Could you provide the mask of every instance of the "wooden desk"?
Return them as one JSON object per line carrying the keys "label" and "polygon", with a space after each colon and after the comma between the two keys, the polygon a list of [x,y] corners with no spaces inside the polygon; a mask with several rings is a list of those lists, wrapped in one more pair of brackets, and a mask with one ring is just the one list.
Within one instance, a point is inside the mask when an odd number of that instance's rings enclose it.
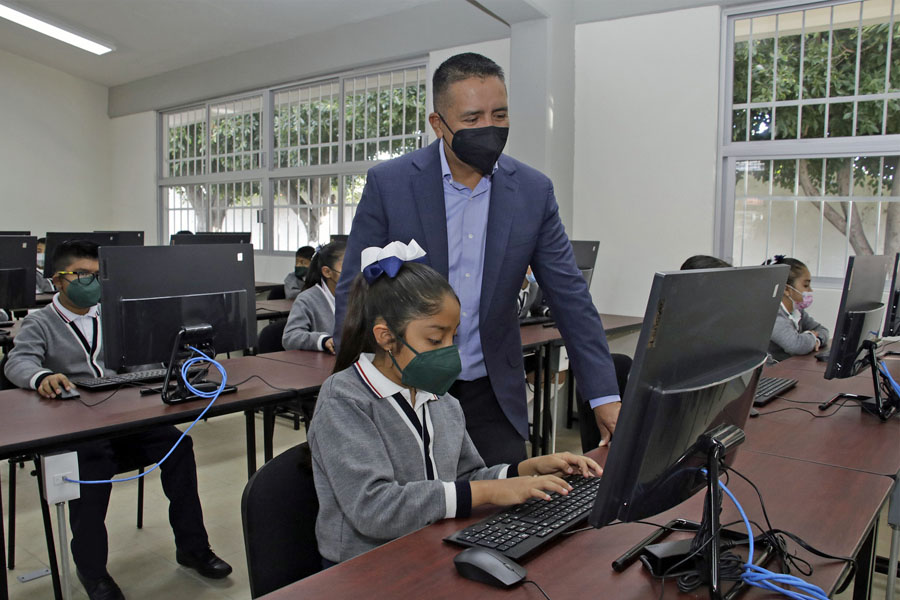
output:
{"label": "wooden desk", "polygon": [[269,282],[255,281],[255,291],[258,293],[269,291],[276,288],[282,287],[285,284],[276,282]]}
{"label": "wooden desk", "polygon": [[[876,517],[890,489],[890,480],[881,476],[740,450],[734,466],[761,488],[773,526],[790,530],[821,550],[840,555],[857,555],[872,538],[877,521]],[[458,575],[452,561],[461,548],[441,541],[444,537],[492,512],[482,507],[472,519],[443,520],[264,597],[271,600],[302,598],[411,598],[426,597],[430,600],[468,598],[536,599],[543,596],[531,585],[522,585],[507,591],[469,581]],[[644,600],[658,597],[661,586],[636,563],[620,574],[612,571],[611,562],[653,530],[642,524],[622,524],[572,535],[525,562],[529,578],[538,582],[553,600],[574,599],[599,596],[619,600]],[[820,559],[800,549],[798,553],[816,569],[810,580],[827,591],[834,591],[846,573],[842,563]],[[730,486],[752,520],[763,520],[755,492],[740,479],[732,476]],[[703,492],[650,521],[664,523],[674,516],[700,520]],[[811,509],[816,498],[829,497],[828,523],[840,522],[840,527],[822,527],[822,512]],[[705,587],[691,594],[679,594],[673,581],[668,583],[665,597],[706,598]],[[723,524],[739,518],[732,504],[726,499],[722,516]],[[773,598],[777,597],[752,588],[745,598]]]}
{"label": "wooden desk", "polygon": [[[869,394],[873,392],[872,378],[868,369],[853,378],[824,380],[824,365],[799,356],[765,369],[763,375],[771,377],[788,377],[798,380],[798,385],[759,410],[760,416],[747,421],[745,428],[747,439],[745,448],[765,453],[890,476],[895,476],[900,468],[900,419],[895,416],[886,423],[861,410],[855,402],[849,401],[842,409],[835,405],[825,411],[819,411],[818,404],[842,392]],[[890,369],[900,371],[900,361],[889,361]],[[791,408],[803,408],[820,417],[813,416],[800,410],[781,410]]]}
{"label": "wooden desk", "polygon": [[288,317],[294,300],[284,299],[277,300],[260,300],[256,301],[256,316],[257,320],[273,320]]}
{"label": "wooden desk", "polygon": [[328,352],[324,352],[300,350],[287,350],[256,355],[260,358],[276,361],[293,365],[301,365],[331,374],[334,368],[336,357]]}

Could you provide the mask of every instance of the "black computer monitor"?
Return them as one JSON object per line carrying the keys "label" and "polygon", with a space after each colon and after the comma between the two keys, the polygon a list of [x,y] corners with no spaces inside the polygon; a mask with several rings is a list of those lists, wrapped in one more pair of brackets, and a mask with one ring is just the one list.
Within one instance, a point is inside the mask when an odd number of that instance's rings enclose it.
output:
{"label": "black computer monitor", "polygon": [[331,234],[330,237],[330,241],[331,243],[339,241],[347,242],[349,238],[349,234]]}
{"label": "black computer monitor", "polygon": [[[788,275],[787,265],[767,266],[657,273],[654,277],[641,332],[615,432],[589,522],[599,528],[618,520],[629,522],[656,515],[675,506],[705,487],[709,495],[706,503],[722,501],[717,484],[719,469],[733,464],[736,448],[744,439],[743,428],[751,407],[761,370],[766,360],[769,339]],[[704,511],[704,522],[699,528],[708,539],[718,536],[717,510]],[[717,556],[703,555],[707,550],[717,554],[719,545],[715,539],[697,554],[709,564],[717,564]]]}
{"label": "black computer monitor", "polygon": [[0,308],[20,309],[35,306],[36,268],[36,250],[37,238],[29,235],[21,236],[5,236],[0,236]]}
{"label": "black computer monitor", "polygon": [[[103,342],[106,366],[111,369],[162,362],[167,363],[170,371],[162,390],[164,402],[172,403],[192,398],[184,388],[179,365],[191,352],[186,346],[193,346],[212,354],[256,347],[256,336],[253,246],[242,244],[216,244],[197,246],[100,247],[101,306],[103,311]],[[177,381],[176,391],[172,392],[167,383]]]}
{"label": "black computer monitor", "polygon": [[592,241],[570,240],[576,260],[576,265],[581,272],[589,287],[590,287],[599,248],[599,241]]}
{"label": "black computer monitor", "polygon": [[31,231],[0,231],[0,236],[31,236]]}
{"label": "black computer monitor", "polygon": [[227,233],[221,232],[215,232],[211,233],[181,234],[173,234],[170,238],[171,245],[181,245],[190,244],[194,245],[207,244],[233,244],[237,243],[250,244],[252,234],[249,232]]}
{"label": "black computer monitor", "polygon": [[884,337],[892,337],[900,335],[900,278],[898,278],[898,267],[900,267],[900,253],[895,255],[892,273],[891,285],[888,292],[887,303],[887,313],[885,319],[883,333]]}
{"label": "black computer monitor", "polygon": [[896,266],[897,255],[861,255],[849,257],[840,306],[825,374],[826,379],[853,377],[865,368],[870,368],[873,381],[873,396],[846,393],[840,394],[818,406],[823,411],[842,399],[858,401],[865,412],[877,415],[881,420],[888,420],[900,407],[900,399],[888,378],[881,374],[876,352],[882,326],[885,319],[886,306],[883,300],[887,278]]}
{"label": "black computer monitor", "polygon": [[54,273],[53,257],[57,246],[63,242],[77,240],[83,240],[92,242],[100,246],[118,245],[118,240],[116,234],[111,232],[106,233],[96,232],[49,232],[46,234],[45,253],[45,265],[43,271],[43,277],[49,279],[53,277]]}
{"label": "black computer monitor", "polygon": [[110,234],[115,234],[116,245],[121,246],[144,246],[144,231],[98,230],[93,233]]}

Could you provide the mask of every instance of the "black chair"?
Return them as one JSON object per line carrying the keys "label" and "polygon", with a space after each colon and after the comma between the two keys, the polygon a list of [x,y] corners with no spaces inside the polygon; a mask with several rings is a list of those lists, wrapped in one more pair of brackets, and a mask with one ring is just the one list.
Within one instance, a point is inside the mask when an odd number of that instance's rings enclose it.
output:
{"label": "black chair", "polygon": [[[595,417],[592,410],[586,402],[581,398],[580,393],[576,393],[576,401],[579,413],[579,424],[582,443],[582,452],[587,452],[598,447],[601,439],[601,435],[596,423]],[[629,356],[621,354],[612,354],[620,396],[624,398],[625,390],[629,373],[632,365],[632,360]],[[570,380],[570,384],[574,384],[574,380]]]}
{"label": "black chair", "polygon": [[282,337],[287,321],[285,318],[280,320],[274,321],[267,325],[259,332],[257,344],[259,354],[274,352],[283,351]]}
{"label": "black chair", "polygon": [[318,502],[313,482],[311,459],[308,443],[305,442],[284,452],[263,465],[250,479],[246,485],[241,499],[241,512],[251,594],[255,599],[321,570],[321,560],[315,535],[315,523],[318,510]]}
{"label": "black chair", "polygon": [[286,299],[285,291],[283,286],[279,286],[270,289],[267,296],[267,300],[271,300]]}

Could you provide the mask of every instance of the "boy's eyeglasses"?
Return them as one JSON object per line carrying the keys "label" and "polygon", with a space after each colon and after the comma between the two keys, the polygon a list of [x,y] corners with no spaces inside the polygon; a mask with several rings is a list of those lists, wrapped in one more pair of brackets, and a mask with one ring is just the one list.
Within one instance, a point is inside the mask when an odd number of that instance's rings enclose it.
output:
{"label": "boy's eyeglasses", "polygon": [[83,272],[60,271],[56,274],[63,275],[75,275],[78,282],[83,285],[88,285],[99,279],[99,273]]}

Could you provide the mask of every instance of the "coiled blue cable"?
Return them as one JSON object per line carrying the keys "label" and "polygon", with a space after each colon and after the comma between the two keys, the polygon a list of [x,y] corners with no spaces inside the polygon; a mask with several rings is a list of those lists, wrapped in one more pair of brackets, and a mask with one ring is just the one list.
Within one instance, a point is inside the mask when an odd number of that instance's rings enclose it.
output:
{"label": "coiled blue cable", "polygon": [[[193,427],[207,412],[213,405],[227,384],[227,374],[224,367],[218,362],[195,347],[191,346],[189,348],[200,356],[193,356],[185,361],[181,369],[181,375],[188,390],[199,397],[211,399],[209,403],[190,425],[181,435],[172,447],[161,460],[145,471],[136,475],[122,478],[116,478],[105,480],[75,480],[64,476],[63,480],[70,483],[87,484],[101,484],[131,481],[147,475],[157,469],[171,454]],[[193,387],[188,377],[188,368],[199,362],[207,362],[213,365],[221,375],[221,380],[217,389],[210,392],[201,391]]]}
{"label": "coiled blue cable", "polygon": [[[740,504],[730,490],[720,480],[718,484],[734,503],[744,522],[748,532],[749,546],[749,554],[742,576],[742,580],[749,585],[776,592],[797,600],[828,600],[827,594],[820,588],[792,575],[776,573],[753,564],[754,552],[754,538],[749,520]],[[789,590],[779,586],[779,584],[797,588],[798,591]]]}
{"label": "coiled blue cable", "polygon": [[885,377],[889,380],[893,389],[896,394],[900,395],[900,386],[894,379],[889,372],[884,362],[879,360],[879,370],[882,374]]}

